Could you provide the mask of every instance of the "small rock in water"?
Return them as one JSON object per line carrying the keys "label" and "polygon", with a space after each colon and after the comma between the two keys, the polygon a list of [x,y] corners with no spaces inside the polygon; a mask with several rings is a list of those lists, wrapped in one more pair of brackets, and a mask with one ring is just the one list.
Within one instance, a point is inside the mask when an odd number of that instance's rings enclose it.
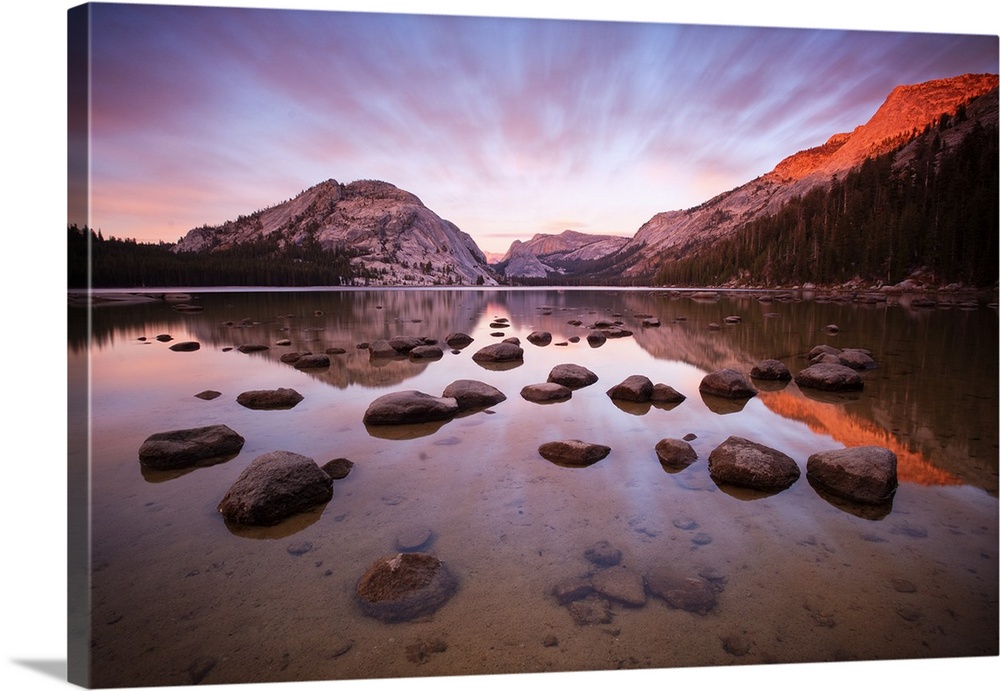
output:
{"label": "small rock in water", "polygon": [[522,397],[526,400],[534,402],[542,402],[559,401],[567,399],[572,396],[572,389],[554,382],[543,382],[545,383],[530,384],[523,387],[520,393]]}
{"label": "small rock in water", "polygon": [[539,446],[538,451],[541,456],[547,460],[558,465],[573,467],[589,466],[605,458],[611,451],[610,447],[604,445],[588,443],[578,440],[565,440],[545,443]]}
{"label": "small rock in water", "polygon": [[603,568],[614,566],[620,563],[622,559],[622,551],[614,547],[605,539],[596,543],[584,552],[585,558],[592,563]]}
{"label": "small rock in water", "polygon": [[674,468],[685,468],[697,459],[697,454],[691,445],[685,441],[676,439],[671,439],[667,438],[659,441],[654,449],[661,464]]}
{"label": "small rock in water", "polygon": [[406,647],[406,656],[409,661],[418,664],[422,664],[428,661],[432,654],[445,652],[447,649],[447,645],[443,640],[435,639],[427,642],[423,641],[419,641]]}
{"label": "small rock in water", "polygon": [[327,462],[320,468],[335,480],[345,479],[354,467],[354,463],[348,459],[344,458],[338,458]]}
{"label": "small rock in water", "polygon": [[916,586],[911,582],[905,579],[897,577],[891,578],[891,583],[895,591],[902,593],[912,593],[917,591]]}
{"label": "small rock in water", "polygon": [[722,646],[725,651],[730,654],[739,657],[746,655],[750,651],[751,645],[750,641],[741,635],[728,635],[721,638]]}
{"label": "small rock in water", "polygon": [[221,392],[216,391],[212,390],[206,390],[194,395],[198,398],[204,400],[212,400],[222,395]]}
{"label": "small rock in water", "polygon": [[572,602],[567,607],[568,612],[575,623],[579,625],[595,625],[612,623],[614,615],[612,611],[610,602],[596,595],[592,594],[586,598]]}
{"label": "small rock in water", "polygon": [[443,562],[428,553],[412,552],[383,557],[374,562],[358,581],[356,594],[365,614],[385,622],[406,621],[431,614],[445,604],[455,592],[458,584]]}
{"label": "small rock in water", "polygon": [[170,351],[181,352],[192,352],[200,349],[200,343],[193,341],[186,341],[184,342],[179,342],[169,347]]}
{"label": "small rock in water", "polygon": [[410,552],[419,551],[427,546],[430,542],[433,536],[432,531],[425,526],[411,526],[403,529],[398,532],[395,539],[395,545],[396,549],[402,552]]}
{"label": "small rock in water", "polygon": [[300,556],[313,550],[314,547],[312,543],[307,541],[303,541],[290,544],[287,546],[286,551],[293,556]]}

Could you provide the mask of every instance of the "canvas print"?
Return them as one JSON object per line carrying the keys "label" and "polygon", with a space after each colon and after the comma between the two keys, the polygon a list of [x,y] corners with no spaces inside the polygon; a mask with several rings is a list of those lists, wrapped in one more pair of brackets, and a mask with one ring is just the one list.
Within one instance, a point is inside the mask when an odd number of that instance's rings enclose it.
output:
{"label": "canvas print", "polygon": [[69,681],[92,688],[434,678],[872,661],[995,658],[998,654],[998,37],[988,35],[90,2],[68,11]]}

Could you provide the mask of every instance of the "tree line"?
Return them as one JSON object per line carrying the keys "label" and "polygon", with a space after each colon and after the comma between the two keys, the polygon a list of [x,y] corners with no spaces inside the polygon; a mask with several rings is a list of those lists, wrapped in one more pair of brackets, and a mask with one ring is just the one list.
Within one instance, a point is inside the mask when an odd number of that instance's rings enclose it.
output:
{"label": "tree line", "polygon": [[133,239],[105,238],[102,232],[73,224],[68,227],[68,287],[73,288],[208,286],[289,286],[293,287],[355,285],[378,277],[378,272],[351,263],[358,254],[344,248],[325,249],[312,237],[300,245],[282,245],[278,239],[264,238],[211,252],[173,252],[171,243],[141,243]]}
{"label": "tree line", "polygon": [[928,129],[914,141],[906,164],[894,165],[898,151],[870,159],[841,178],[793,199],[775,215],[750,222],[734,234],[678,259],[664,260],[654,279],[660,285],[719,285],[728,284],[776,286],[807,282],[836,285],[858,278],[870,283],[896,284],[916,271],[930,272],[940,284],[955,282],[977,287],[994,286],[998,278],[998,127],[974,123],[965,137],[949,148],[940,135],[957,120],[943,119],[935,129]]}

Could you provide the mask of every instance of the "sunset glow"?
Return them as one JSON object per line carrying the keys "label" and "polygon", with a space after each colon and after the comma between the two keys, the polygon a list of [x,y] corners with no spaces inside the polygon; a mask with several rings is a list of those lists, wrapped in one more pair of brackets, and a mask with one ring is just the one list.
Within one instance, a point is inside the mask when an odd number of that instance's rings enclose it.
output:
{"label": "sunset glow", "polygon": [[894,86],[971,72],[997,72],[996,36],[752,28],[582,20],[555,20],[194,7],[93,5],[91,209],[89,218],[69,217],[115,236],[173,242],[194,226],[216,224],[282,201],[323,180],[382,179],[417,195],[430,209],[472,235],[484,250],[503,252],[513,240],[568,229],[630,236],[657,212],[691,207],[770,170],[784,157],[867,121]]}

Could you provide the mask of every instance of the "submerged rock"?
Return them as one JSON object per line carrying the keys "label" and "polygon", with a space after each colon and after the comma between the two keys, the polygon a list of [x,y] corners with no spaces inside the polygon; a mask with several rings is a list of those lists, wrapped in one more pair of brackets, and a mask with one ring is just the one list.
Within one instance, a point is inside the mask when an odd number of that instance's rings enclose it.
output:
{"label": "submerged rock", "polygon": [[631,607],[640,607],[646,604],[646,593],[642,576],[635,572],[620,566],[599,570],[591,576],[591,581],[596,592],[614,602]]}
{"label": "submerged rock", "polygon": [[711,583],[700,577],[683,577],[667,571],[657,571],[646,574],[645,579],[646,588],[650,594],[663,600],[671,607],[699,614],[706,614],[714,609],[717,603],[716,590]]}
{"label": "submerged rock", "polygon": [[139,448],[139,461],[147,467],[162,470],[188,467],[205,460],[237,454],[243,447],[246,439],[225,425],[220,424],[194,428],[182,429],[156,433],[148,437]]}
{"label": "submerged rock", "polygon": [[378,398],[370,404],[363,417],[364,423],[370,425],[394,425],[438,421],[448,419],[456,414],[460,408],[455,398],[437,397],[415,390],[408,390],[386,394]]}
{"label": "submerged rock", "polygon": [[782,490],[792,485],[799,478],[801,471],[793,459],[782,452],[758,443],[736,436],[731,436],[710,453],[708,464],[710,476],[717,482],[724,483],[766,491]]}
{"label": "submerged rock", "polygon": [[430,554],[419,552],[411,552],[382,557],[375,561],[360,578],[356,587],[356,595],[365,615],[387,622],[405,621],[433,614],[450,599],[457,589],[457,582],[444,563]]}
{"label": "submerged rock", "polygon": [[622,551],[615,547],[605,540],[601,540],[593,545],[584,552],[584,557],[590,562],[602,568],[605,568],[617,565],[621,562],[623,555]]}
{"label": "submerged rock", "polygon": [[895,492],[898,485],[897,474],[897,457],[890,449],[876,446],[861,446],[817,453],[810,456],[807,461],[807,478],[813,483],[833,495],[864,504],[877,504],[889,500]]}
{"label": "submerged rock", "polygon": [[307,510],[332,498],[333,479],[318,466],[313,459],[288,451],[275,451],[256,457],[237,479],[219,503],[218,510],[227,520],[242,524],[267,526],[276,524],[293,515]]}

